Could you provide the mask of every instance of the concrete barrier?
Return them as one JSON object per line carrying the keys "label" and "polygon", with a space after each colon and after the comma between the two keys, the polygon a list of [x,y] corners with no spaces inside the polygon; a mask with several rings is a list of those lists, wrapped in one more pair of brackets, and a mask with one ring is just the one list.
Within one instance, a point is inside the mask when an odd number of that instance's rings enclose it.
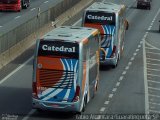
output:
{"label": "concrete barrier", "polygon": [[[42,36],[47,32],[54,28],[55,26],[59,26],[63,24],[64,22],[68,20],[73,16],[75,15],[85,7],[93,2],[95,0],[64,0],[60,2],[56,5],[57,6],[52,7],[47,10],[42,12],[36,16],[35,16],[29,20],[24,23],[21,24],[15,28],[5,33],[1,32],[0,37],[0,69],[21,54],[32,45],[35,43],[36,39],[37,39]],[[63,7],[63,11],[62,9]]]}

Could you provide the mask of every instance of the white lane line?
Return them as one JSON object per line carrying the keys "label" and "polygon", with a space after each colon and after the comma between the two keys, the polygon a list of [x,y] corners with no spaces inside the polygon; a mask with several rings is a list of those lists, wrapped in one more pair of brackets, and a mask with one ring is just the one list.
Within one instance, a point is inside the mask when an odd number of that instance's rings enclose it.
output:
{"label": "white lane line", "polygon": [[30,11],[32,11],[36,9],[37,8],[34,8],[30,9]]}
{"label": "white lane line", "polygon": [[117,82],[116,84],[117,88],[120,84],[120,82]]}
{"label": "white lane line", "polygon": [[136,53],[137,52],[141,49],[136,49]]}
{"label": "white lane line", "polygon": [[138,48],[141,48],[141,45],[138,45]]}
{"label": "white lane line", "polygon": [[149,96],[154,97],[160,98],[160,96],[156,95],[148,94]]}
{"label": "white lane line", "polygon": [[48,3],[50,1],[46,1],[43,3]]}
{"label": "white lane line", "polygon": [[117,90],[117,88],[113,88],[112,92],[116,92]]}
{"label": "white lane line", "polygon": [[151,66],[159,66],[160,68],[160,64],[154,64],[150,63],[150,60],[147,64]]}
{"label": "white lane line", "polygon": [[155,71],[160,72],[160,70],[156,69],[147,68],[147,70],[151,71]]}
{"label": "white lane line", "polygon": [[24,63],[17,68],[13,71],[0,81],[0,85],[1,84],[4,82],[14,74],[22,68],[27,64],[34,58],[32,57],[30,58]]}
{"label": "white lane line", "polygon": [[160,84],[160,82],[152,80],[148,80],[148,82],[150,82]]}
{"label": "white lane line", "polygon": [[2,26],[0,26],[0,27],[4,27]]}
{"label": "white lane line", "polygon": [[13,19],[17,19],[21,17],[22,16],[18,16]]}
{"label": "white lane line", "polygon": [[147,60],[151,60],[160,62],[160,60],[159,59],[147,58]]}
{"label": "white lane line", "polygon": [[153,110],[149,110],[149,112],[153,112],[155,114],[156,113],[160,113],[160,111]]}
{"label": "white lane line", "polygon": [[133,61],[134,59],[134,57],[133,57],[129,60]]}
{"label": "white lane line", "polygon": [[150,52],[145,52],[148,54],[160,55],[160,53]]}
{"label": "white lane line", "polygon": [[156,105],[160,106],[160,103],[157,103],[149,102],[149,104]]}
{"label": "white lane line", "polygon": [[119,79],[119,81],[122,81],[124,77],[125,76],[121,76]]}
{"label": "white lane line", "polygon": [[126,66],[125,70],[128,70],[129,68],[129,66]]}
{"label": "white lane line", "polygon": [[123,71],[122,75],[125,75],[126,73],[126,71]]}
{"label": "white lane line", "polygon": [[33,109],[28,113],[29,114],[22,119],[22,120],[26,120],[30,118],[29,117],[37,110]]}
{"label": "white lane line", "polygon": [[105,101],[105,103],[103,104],[108,105],[109,103],[109,101]]}
{"label": "white lane line", "polygon": [[148,89],[150,89],[160,91],[160,88],[154,88],[156,87],[152,88],[154,87],[148,87]]}
{"label": "white lane line", "polygon": [[104,112],[106,108],[104,107],[103,106],[100,110],[100,112]]}
{"label": "white lane line", "polygon": [[135,56],[138,54],[136,53],[132,54]]}
{"label": "white lane line", "polygon": [[129,62],[128,64],[129,66],[132,65],[132,62]]}
{"label": "white lane line", "polygon": [[160,75],[148,74],[146,75],[154,77],[160,77]]}
{"label": "white lane line", "polygon": [[144,93],[145,99],[145,114],[149,114],[149,104],[148,91],[148,87],[147,74],[147,65],[146,60],[147,62],[146,56],[145,43],[145,39],[143,39],[142,44],[143,42],[142,46],[143,44],[142,50],[143,48],[143,61],[144,65],[143,63],[144,71],[144,87],[145,95]]}
{"label": "white lane line", "polygon": [[113,94],[111,94],[110,93],[109,98],[112,98],[113,96]]}
{"label": "white lane line", "polygon": [[81,20],[82,22],[82,18],[80,19],[75,23],[71,26],[76,26]]}

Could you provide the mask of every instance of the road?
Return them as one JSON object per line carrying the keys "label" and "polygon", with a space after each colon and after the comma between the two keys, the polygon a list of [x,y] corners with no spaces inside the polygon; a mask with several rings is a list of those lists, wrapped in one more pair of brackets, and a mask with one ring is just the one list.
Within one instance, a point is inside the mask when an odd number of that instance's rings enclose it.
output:
{"label": "road", "polygon": [[16,12],[6,11],[0,12],[0,29],[2,29],[2,28],[7,26],[9,23],[9,27],[15,26],[12,24],[16,21],[20,21],[19,22],[23,21],[27,21],[28,20],[37,14],[38,14],[38,8],[40,8],[40,12],[41,12],[47,9],[61,1],[62,0],[31,0],[30,7],[26,9],[24,9],[20,12]]}
{"label": "road", "polygon": [[[119,4],[120,3],[126,4],[128,7],[127,14],[127,18],[130,24],[129,29],[126,34],[125,46],[123,55],[116,69],[113,69],[109,67],[101,68],[100,75],[100,83],[98,91],[94,99],[89,102],[86,107],[86,111],[82,114],[88,115],[89,114],[113,114],[111,115],[120,114],[147,114],[148,112],[153,113],[159,113],[160,109],[159,105],[160,97],[159,91],[160,87],[159,74],[159,70],[158,66],[160,65],[159,59],[160,57],[159,53],[160,49],[159,39],[159,35],[157,32],[157,19],[160,18],[159,9],[160,1],[156,0],[152,1],[152,6],[151,10],[136,9],[136,0],[106,0],[108,1],[112,1]],[[3,77],[0,83],[0,93],[1,97],[0,102],[0,115],[4,116],[11,115],[18,116],[18,119],[29,120],[35,120],[72,119],[77,118],[78,120],[78,115],[72,115],[67,113],[49,112],[43,112],[39,113],[38,111],[32,109],[31,104],[31,100],[32,65],[32,58],[28,57],[28,61],[18,67],[7,77]],[[76,16],[77,20],[81,19],[81,14]],[[30,55],[31,55],[33,49],[32,47],[29,51]],[[66,25],[75,23],[70,21]],[[22,62],[15,62],[11,64],[18,64]],[[77,26],[81,24],[77,22]]]}

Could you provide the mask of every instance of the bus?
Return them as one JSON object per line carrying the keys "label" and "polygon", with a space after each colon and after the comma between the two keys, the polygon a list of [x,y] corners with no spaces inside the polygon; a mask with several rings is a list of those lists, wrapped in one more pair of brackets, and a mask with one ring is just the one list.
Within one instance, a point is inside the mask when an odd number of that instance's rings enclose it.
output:
{"label": "bus", "polygon": [[124,42],[126,30],[127,30],[129,25],[127,20],[125,16],[126,8],[124,5],[118,5],[113,3],[105,2],[95,2],[84,11],[84,14],[82,20],[82,26],[96,28],[100,30],[101,36],[101,41],[100,60],[100,64],[103,65],[110,65],[114,68],[116,68],[123,52],[124,46]]}
{"label": "bus", "polygon": [[33,90],[32,95],[32,103],[33,107],[39,111],[44,110],[58,111],[80,113],[84,111],[87,103],[93,98],[96,93],[98,87],[99,77],[99,66],[100,34],[98,29],[84,27],[63,26],[56,28],[49,32],[36,42],[36,46],[33,64],[33,81],[32,86]]}
{"label": "bus", "polygon": [[20,12],[22,8],[25,9],[27,9],[30,5],[30,0],[0,0],[0,10],[3,11],[9,11],[7,10],[15,11],[19,11]]}

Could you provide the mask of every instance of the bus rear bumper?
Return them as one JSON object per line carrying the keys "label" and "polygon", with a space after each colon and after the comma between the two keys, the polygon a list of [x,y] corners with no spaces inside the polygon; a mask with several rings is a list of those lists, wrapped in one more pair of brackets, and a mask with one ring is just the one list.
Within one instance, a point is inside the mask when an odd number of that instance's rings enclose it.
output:
{"label": "bus rear bumper", "polygon": [[100,65],[116,65],[117,64],[117,60],[115,56],[114,58],[107,58],[104,60],[100,60]]}
{"label": "bus rear bumper", "polygon": [[53,111],[68,112],[80,112],[79,106],[79,102],[69,102],[71,103],[67,102],[49,102],[36,99],[33,98],[32,101],[32,105],[34,109],[47,110]]}

